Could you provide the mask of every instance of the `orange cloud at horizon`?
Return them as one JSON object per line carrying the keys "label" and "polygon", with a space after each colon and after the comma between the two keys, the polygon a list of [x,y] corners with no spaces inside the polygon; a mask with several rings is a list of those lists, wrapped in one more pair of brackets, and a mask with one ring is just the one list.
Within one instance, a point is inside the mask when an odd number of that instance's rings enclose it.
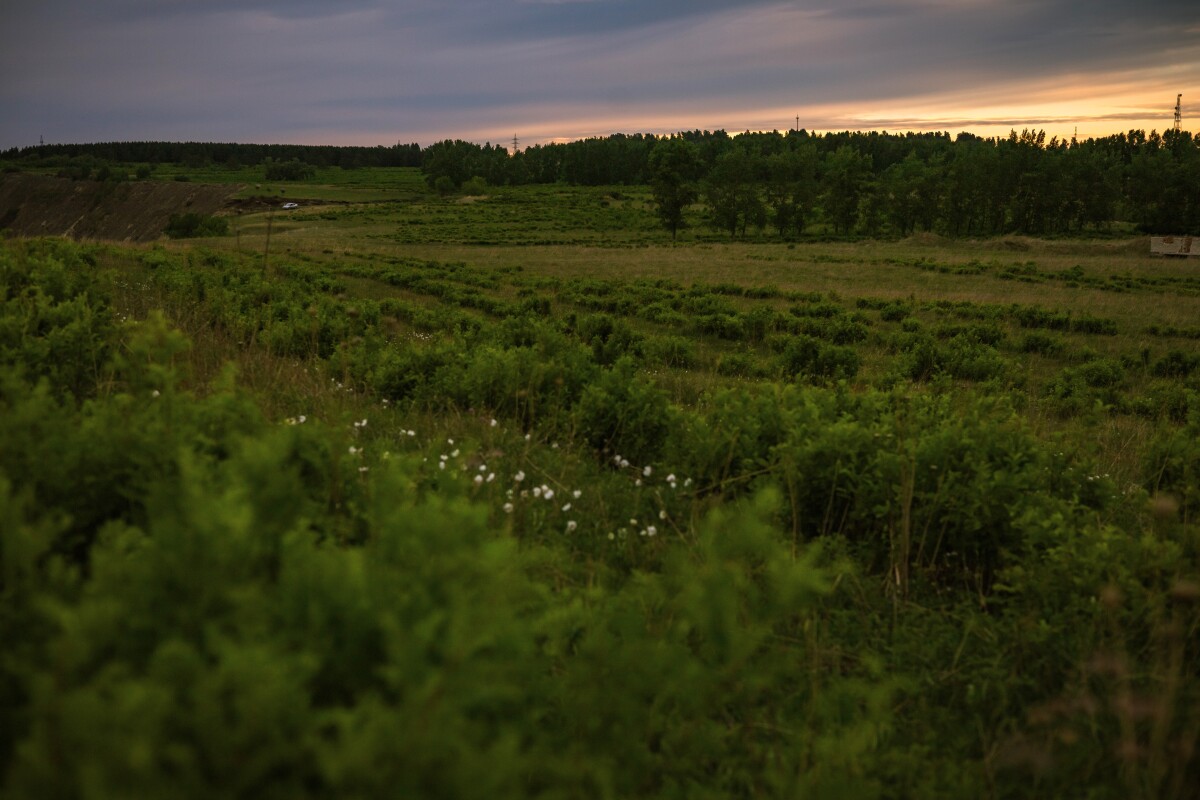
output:
{"label": "orange cloud at horizon", "polygon": [[1006,137],[1011,130],[1045,130],[1047,138],[1098,137],[1138,130],[1163,132],[1172,128],[1176,95],[1183,93],[1183,128],[1200,134],[1200,50],[1199,46],[1171,54],[1174,63],[1123,72],[1062,74],[1021,81],[991,81],[967,88],[892,96],[860,97],[835,103],[805,103],[801,97],[795,104],[757,107],[742,99],[699,101],[681,98],[664,102],[597,105],[580,102],[518,105],[481,114],[469,108],[445,114],[437,128],[390,131],[363,131],[347,137],[345,130],[310,131],[309,138],[324,138],[318,143],[371,144],[415,141],[425,145],[450,137],[509,146],[515,133],[522,147],[624,133],[670,133],[685,130],[786,131],[798,125],[809,131],[944,131],[953,136],[963,131],[985,137]]}
{"label": "orange cloud at horizon", "polygon": [[[1176,95],[1182,94],[1183,130],[1200,130],[1200,52],[1194,59],[1184,58],[1177,66],[1119,73],[1062,75],[1032,81],[897,98],[878,98],[832,104],[803,104],[754,109],[696,109],[681,103],[675,108],[658,108],[649,113],[634,108],[600,114],[586,107],[571,109],[521,109],[511,122],[523,145],[573,140],[616,133],[665,133],[682,130],[723,129],[733,133],[749,130],[787,130],[793,128],[799,115],[799,127],[812,131],[874,130],[895,132],[924,131],[969,132],[983,137],[1006,136],[1013,130],[1045,130],[1048,138],[1099,137],[1137,130],[1162,132],[1172,128]],[[466,131],[462,138],[501,143],[511,140],[513,134],[497,134],[494,126],[488,130]]]}

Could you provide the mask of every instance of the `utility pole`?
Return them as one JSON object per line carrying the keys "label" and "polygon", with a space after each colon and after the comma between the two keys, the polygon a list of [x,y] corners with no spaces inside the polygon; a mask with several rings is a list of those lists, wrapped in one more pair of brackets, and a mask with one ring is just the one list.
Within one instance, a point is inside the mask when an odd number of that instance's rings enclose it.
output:
{"label": "utility pole", "polygon": [[795,122],[795,126],[794,130],[798,132],[800,128],[799,123],[799,115],[796,115]]}
{"label": "utility pole", "polygon": [[264,249],[264,273],[270,275],[269,262],[269,249],[271,233],[272,219],[272,210],[268,210],[267,215],[267,224],[266,237]]}

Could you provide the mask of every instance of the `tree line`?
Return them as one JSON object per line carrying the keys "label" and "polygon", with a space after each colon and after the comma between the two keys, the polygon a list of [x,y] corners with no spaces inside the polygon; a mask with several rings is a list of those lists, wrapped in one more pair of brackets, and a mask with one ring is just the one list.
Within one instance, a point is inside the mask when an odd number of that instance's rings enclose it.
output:
{"label": "tree line", "polygon": [[362,168],[369,167],[421,167],[423,149],[416,143],[374,147],[310,145],[135,141],[80,144],[51,144],[11,149],[0,154],[0,159],[30,164],[45,163],[51,166],[83,157],[118,163],[179,164],[196,168],[213,165],[225,165],[233,167],[258,166],[270,161],[279,162],[298,161],[316,167]]}
{"label": "tree line", "polygon": [[1132,223],[1145,232],[1200,234],[1200,141],[1187,132],[1146,133],[1140,130],[1082,141],[1047,139],[1044,132],[1011,132],[1008,137],[982,138],[971,134],[846,132],[817,135],[802,131],[730,134],[723,131],[690,131],[671,136],[619,135],[560,144],[536,145],[512,155],[504,147],[447,140],[424,149],[422,167],[431,186],[458,186],[475,177],[495,186],[561,182],[584,185],[652,185],[660,219],[673,234],[686,223],[685,209],[702,200],[707,224],[736,238],[769,229],[784,238],[799,236],[815,224],[836,235],[909,235],[923,230],[957,237],[1011,234],[1053,235],[1105,230],[1115,222]]}
{"label": "tree line", "polygon": [[416,143],[372,147],[146,142],[44,145],[4,152],[0,159],[21,164],[70,167],[87,158],[125,163],[250,166],[290,164],[306,175],[307,167],[421,167],[430,186],[444,192],[461,190],[464,185],[512,186],[563,182],[578,185],[652,185],[662,223],[674,233],[694,214],[693,205],[700,200],[708,226],[737,237],[768,231],[788,239],[813,230],[840,235],[908,235],[925,230],[956,237],[1009,234],[1054,235],[1103,230],[1115,222],[1131,223],[1148,233],[1200,234],[1200,140],[1188,132],[1136,130],[1082,141],[1047,139],[1044,132],[1012,132],[1006,137],[982,138],[971,134],[851,132],[817,134],[806,131],[743,133],[695,130],[668,136],[625,134],[532,146],[514,153],[497,144],[447,140],[422,148]]}

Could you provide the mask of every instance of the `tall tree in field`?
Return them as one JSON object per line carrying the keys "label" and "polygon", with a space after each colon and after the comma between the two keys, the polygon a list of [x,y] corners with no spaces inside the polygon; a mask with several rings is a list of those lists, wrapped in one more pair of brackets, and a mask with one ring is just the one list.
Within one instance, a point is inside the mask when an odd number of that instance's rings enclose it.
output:
{"label": "tall tree in field", "polygon": [[697,196],[694,181],[699,165],[698,154],[694,145],[677,136],[659,141],[649,155],[649,168],[652,192],[657,214],[662,223],[671,233],[673,242],[680,228],[685,226],[683,214],[686,207],[695,201]]}
{"label": "tall tree in field", "polygon": [[805,144],[794,150],[777,153],[766,158],[766,200],[771,212],[771,220],[782,238],[790,233],[802,234],[817,193],[819,156],[813,144]]}
{"label": "tall tree in field", "polygon": [[872,163],[870,157],[862,154],[848,145],[842,145],[826,159],[823,179],[825,215],[834,226],[836,232],[844,234],[852,232],[857,222],[859,205],[872,173]]}
{"label": "tall tree in field", "polygon": [[892,165],[882,172],[880,190],[888,219],[896,233],[906,237],[919,227],[925,230],[931,229],[940,198],[938,192],[941,163],[939,159],[935,164],[927,164],[914,152],[909,153],[903,160]]}
{"label": "tall tree in field", "polygon": [[719,156],[705,183],[705,195],[710,211],[710,223],[715,229],[728,231],[732,237],[740,234],[744,236],[748,225],[753,224],[760,228],[766,223],[766,208],[760,196],[759,169],[763,163],[738,148]]}

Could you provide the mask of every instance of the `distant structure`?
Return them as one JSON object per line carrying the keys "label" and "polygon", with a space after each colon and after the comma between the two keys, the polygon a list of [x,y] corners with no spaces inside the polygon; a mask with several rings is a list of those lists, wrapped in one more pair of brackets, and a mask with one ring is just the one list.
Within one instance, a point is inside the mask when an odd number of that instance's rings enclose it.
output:
{"label": "distant structure", "polygon": [[1200,256],[1200,237],[1182,236],[1166,236],[1162,237],[1151,237],[1151,254],[1156,255],[1180,257]]}
{"label": "distant structure", "polygon": [[512,140],[513,148],[513,154],[515,155],[518,151],[519,146],[519,142],[518,138],[515,133]]}
{"label": "distant structure", "polygon": [[1182,95],[1181,93],[1177,95],[1177,100],[1174,111],[1174,130],[1177,132],[1181,131],[1181,101]]}

